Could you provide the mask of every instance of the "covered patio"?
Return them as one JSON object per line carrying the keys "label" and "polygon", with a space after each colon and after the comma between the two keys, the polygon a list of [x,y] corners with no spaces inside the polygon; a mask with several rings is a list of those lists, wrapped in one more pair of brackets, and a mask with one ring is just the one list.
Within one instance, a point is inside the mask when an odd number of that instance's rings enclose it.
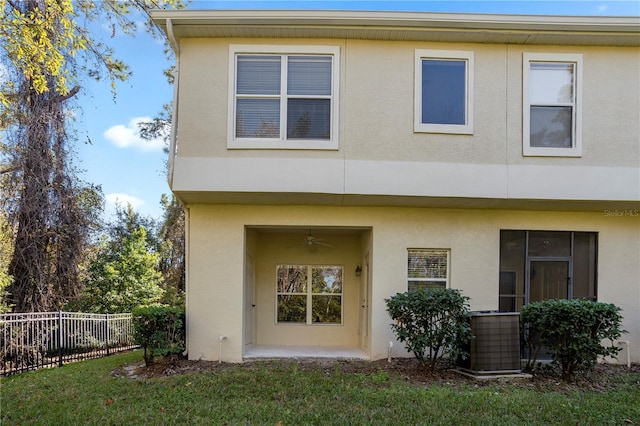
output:
{"label": "covered patio", "polygon": [[369,356],[366,352],[358,348],[327,346],[272,346],[267,345],[263,346],[258,346],[245,350],[243,360],[269,359],[290,358],[296,359],[307,358],[321,358],[361,360],[368,360]]}
{"label": "covered patio", "polygon": [[370,285],[369,258],[371,229],[330,227],[290,227],[286,226],[272,227],[247,226],[245,230],[244,337],[243,359],[270,358],[326,358],[369,359],[369,333],[370,313],[367,294]]}

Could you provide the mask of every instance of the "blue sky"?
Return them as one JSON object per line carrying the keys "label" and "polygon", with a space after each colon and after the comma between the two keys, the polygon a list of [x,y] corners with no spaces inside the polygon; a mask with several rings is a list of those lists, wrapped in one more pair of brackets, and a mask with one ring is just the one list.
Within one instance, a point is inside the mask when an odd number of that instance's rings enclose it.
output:
{"label": "blue sky", "polygon": [[[107,202],[106,211],[107,216],[113,212],[115,203],[130,204],[141,214],[161,218],[160,198],[163,193],[170,194],[165,171],[166,158],[161,141],[143,141],[138,137],[136,122],[147,117],[154,117],[161,111],[163,104],[171,101],[173,92],[162,72],[169,65],[165,58],[163,44],[140,31],[135,37],[120,35],[112,36],[110,29],[97,26],[94,30],[95,35],[104,39],[130,67],[133,73],[130,80],[118,86],[115,103],[108,82],[87,82],[79,98],[79,110],[76,114],[76,129],[79,142],[77,146],[77,167],[85,171],[82,175],[84,180],[101,186]],[[226,1],[192,0],[190,9],[295,9],[408,11],[563,15],[608,16],[640,16],[640,0],[616,1],[430,1],[393,1],[373,0],[349,1],[329,0],[319,1],[311,0],[255,1],[244,0]]]}

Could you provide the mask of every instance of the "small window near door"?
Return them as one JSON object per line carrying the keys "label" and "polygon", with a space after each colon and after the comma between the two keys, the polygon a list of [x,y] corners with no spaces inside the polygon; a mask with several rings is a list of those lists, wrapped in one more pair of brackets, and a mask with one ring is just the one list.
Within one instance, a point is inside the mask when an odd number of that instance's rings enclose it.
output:
{"label": "small window near door", "polygon": [[277,289],[276,294],[277,302],[277,324],[342,324],[342,305],[343,267],[334,265],[327,266],[305,265],[277,265]]}
{"label": "small window near door", "polygon": [[447,288],[448,286],[450,249],[408,249],[408,290],[414,290],[422,288]]}

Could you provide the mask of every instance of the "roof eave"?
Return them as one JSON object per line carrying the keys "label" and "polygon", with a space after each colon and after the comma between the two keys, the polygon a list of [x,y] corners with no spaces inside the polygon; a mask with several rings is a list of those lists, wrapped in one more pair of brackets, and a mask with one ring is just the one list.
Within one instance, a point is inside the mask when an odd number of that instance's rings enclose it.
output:
{"label": "roof eave", "polygon": [[176,38],[191,37],[289,37],[304,38],[315,37],[399,40],[426,40],[496,42],[526,44],[572,44],[630,46],[640,46],[640,17],[545,16],[539,15],[507,15],[452,13],[338,11],[259,10],[154,10],[151,17],[165,32],[167,20],[171,20]]}

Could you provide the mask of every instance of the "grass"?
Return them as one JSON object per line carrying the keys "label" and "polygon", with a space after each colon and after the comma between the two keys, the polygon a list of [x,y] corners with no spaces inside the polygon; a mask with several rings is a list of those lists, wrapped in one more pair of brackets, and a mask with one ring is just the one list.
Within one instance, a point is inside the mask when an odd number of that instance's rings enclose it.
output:
{"label": "grass", "polygon": [[265,363],[248,368],[242,366],[159,378],[135,379],[110,374],[117,366],[142,361],[142,352],[136,351],[106,358],[67,365],[61,368],[26,373],[0,379],[0,422],[3,426],[36,424],[51,425],[166,425],[170,424],[203,425],[450,425],[568,425],[610,425],[640,424],[640,374],[632,373],[620,375],[617,389],[603,392],[589,390],[565,392],[541,391],[528,386],[458,384],[415,385],[392,373],[381,371],[369,374],[343,372],[339,369],[299,369],[296,364],[284,365]]}

